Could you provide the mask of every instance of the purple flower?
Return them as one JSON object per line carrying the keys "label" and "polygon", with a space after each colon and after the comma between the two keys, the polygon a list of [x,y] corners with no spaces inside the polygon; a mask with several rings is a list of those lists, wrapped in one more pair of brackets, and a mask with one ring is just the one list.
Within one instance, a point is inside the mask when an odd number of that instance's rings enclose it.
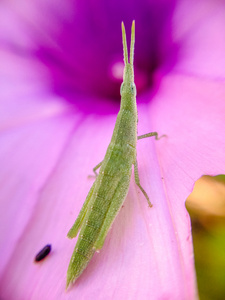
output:
{"label": "purple flower", "polygon": [[[190,220],[184,204],[193,187],[195,181],[204,174],[215,175],[225,172],[224,114],[225,110],[225,42],[224,38],[225,16],[224,2],[183,0],[163,1],[64,1],[19,0],[15,1],[3,1],[0,5],[0,123],[1,127],[0,144],[0,215],[0,299],[24,299],[193,299],[197,298]],[[158,141],[148,139],[139,141],[137,147],[140,179],[153,204],[151,209],[135,184],[132,176],[129,193],[123,207],[115,221],[102,250],[94,256],[87,268],[71,289],[65,292],[67,267],[76,241],[67,239],[66,235],[78,214],[93,180],[87,177],[103,158],[110,139],[119,105],[119,88],[121,83],[122,55],[121,20],[123,20],[130,36],[129,29],[134,18],[136,23],[135,66],[135,80],[138,92],[139,134],[155,131],[168,136]],[[34,263],[34,256],[47,244],[52,244],[52,252],[40,263]]]}

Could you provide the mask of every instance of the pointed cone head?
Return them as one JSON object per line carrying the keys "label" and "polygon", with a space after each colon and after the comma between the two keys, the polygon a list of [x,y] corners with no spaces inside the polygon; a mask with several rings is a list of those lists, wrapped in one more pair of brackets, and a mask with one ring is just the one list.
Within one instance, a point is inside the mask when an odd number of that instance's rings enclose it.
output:
{"label": "pointed cone head", "polygon": [[124,61],[125,65],[129,63],[132,65],[133,65],[134,57],[134,52],[135,34],[135,22],[134,19],[132,23],[131,34],[130,52],[130,63],[128,60],[128,50],[127,46],[126,33],[124,25],[123,21],[122,23],[122,39],[123,45]]}
{"label": "pointed cone head", "polygon": [[[126,91],[128,93],[130,89],[130,87],[131,83],[134,87],[134,72],[133,67],[134,53],[135,33],[135,23],[133,20],[132,24],[131,33],[130,53],[130,63],[128,60],[128,51],[127,46],[126,33],[123,21],[122,24],[122,39],[123,45],[124,61],[125,65],[124,69],[123,82],[121,89],[121,94]],[[134,92],[136,93],[136,87]]]}

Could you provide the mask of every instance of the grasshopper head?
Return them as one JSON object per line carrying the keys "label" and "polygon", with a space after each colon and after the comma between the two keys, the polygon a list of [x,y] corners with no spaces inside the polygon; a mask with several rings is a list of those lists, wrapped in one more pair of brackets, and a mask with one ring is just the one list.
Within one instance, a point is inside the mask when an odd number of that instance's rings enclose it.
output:
{"label": "grasshopper head", "polygon": [[135,23],[133,20],[132,24],[131,35],[130,54],[130,62],[128,62],[128,54],[126,38],[126,34],[124,24],[122,21],[122,39],[123,43],[124,61],[125,65],[124,69],[123,82],[121,86],[120,93],[122,97],[122,94],[128,94],[135,97],[136,95],[136,87],[134,83],[134,70],[133,66],[134,54],[135,31]]}

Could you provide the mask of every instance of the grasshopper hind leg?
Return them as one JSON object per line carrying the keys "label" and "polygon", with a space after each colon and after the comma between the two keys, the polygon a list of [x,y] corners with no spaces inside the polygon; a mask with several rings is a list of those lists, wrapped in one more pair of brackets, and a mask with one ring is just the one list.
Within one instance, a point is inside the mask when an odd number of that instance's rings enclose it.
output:
{"label": "grasshopper hind leg", "polygon": [[89,192],[83,205],[75,222],[69,231],[67,235],[68,238],[72,238],[71,239],[76,237],[82,225],[86,214],[89,206],[90,200],[92,196],[95,187],[95,183],[94,182]]}

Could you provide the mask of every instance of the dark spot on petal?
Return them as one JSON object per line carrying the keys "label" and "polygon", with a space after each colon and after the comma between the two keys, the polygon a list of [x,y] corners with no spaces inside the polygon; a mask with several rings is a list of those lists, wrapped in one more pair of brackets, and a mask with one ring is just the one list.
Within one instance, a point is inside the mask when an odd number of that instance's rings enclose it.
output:
{"label": "dark spot on petal", "polygon": [[35,262],[38,262],[44,259],[51,251],[51,245],[49,244],[45,246],[38,252],[38,253],[35,257]]}

